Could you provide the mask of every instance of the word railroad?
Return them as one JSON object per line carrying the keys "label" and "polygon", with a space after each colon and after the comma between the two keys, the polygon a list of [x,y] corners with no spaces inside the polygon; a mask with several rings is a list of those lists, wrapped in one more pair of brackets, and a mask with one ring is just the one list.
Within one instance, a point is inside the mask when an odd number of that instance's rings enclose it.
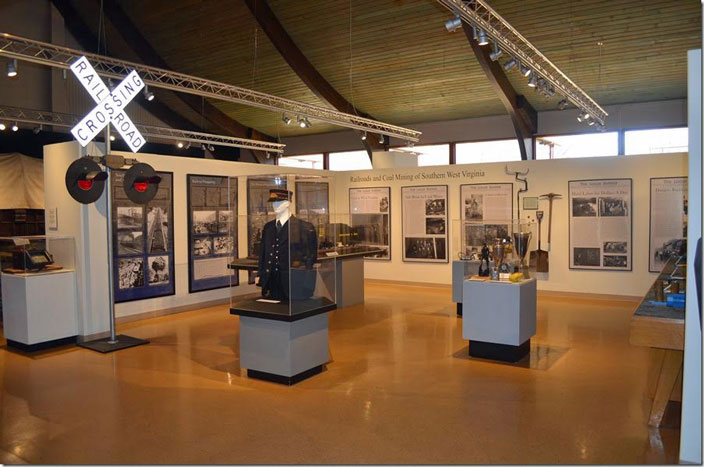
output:
{"label": "word railroad", "polygon": [[97,104],[71,131],[80,144],[84,147],[101,131],[111,122],[133,152],[137,152],[146,142],[134,124],[123,110],[128,103],[146,86],[134,69],[111,92],[94,69],[85,56],[83,56],[74,62],[70,67],[72,71]]}

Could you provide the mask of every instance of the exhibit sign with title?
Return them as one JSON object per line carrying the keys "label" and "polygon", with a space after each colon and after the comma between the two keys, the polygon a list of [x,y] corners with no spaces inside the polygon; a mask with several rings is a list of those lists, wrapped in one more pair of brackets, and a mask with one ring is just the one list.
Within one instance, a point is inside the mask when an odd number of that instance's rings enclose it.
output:
{"label": "exhibit sign with title", "polygon": [[358,236],[358,240],[365,245],[384,250],[382,254],[364,258],[371,260],[391,260],[390,237],[390,212],[391,198],[390,187],[368,187],[366,188],[349,188],[349,197],[350,227]]}
{"label": "exhibit sign with title", "polygon": [[126,171],[122,170],[114,170],[110,178],[113,202],[112,207],[113,251],[115,303],[175,294],[173,223],[173,178],[170,172],[156,172],[162,178],[154,198],[146,204],[137,204],[127,198],[123,186]]}
{"label": "exhibit sign with title", "polygon": [[688,211],[688,184],[687,177],[672,177],[668,178],[650,178],[649,260],[649,272],[660,272],[665,263],[673,256],[686,254]]}
{"label": "exhibit sign with title", "polygon": [[71,129],[72,134],[83,148],[94,139],[107,125],[112,124],[133,152],[137,152],[144,145],[146,141],[124,111],[125,107],[138,95],[145,85],[135,70],[131,71],[111,92],[86,57],[82,56],[71,64],[70,69],[93,99],[96,105],[80,122]]}
{"label": "exhibit sign with title", "polygon": [[569,181],[569,265],[570,269],[617,270],[632,271],[632,179],[597,179],[587,180]]}
{"label": "exhibit sign with title", "polygon": [[237,205],[237,179],[221,176],[189,175],[187,177],[188,201],[189,275],[189,289],[190,293],[230,286],[238,285],[239,276],[227,267],[237,253],[238,245],[237,238],[237,218],[235,214]]}
{"label": "exhibit sign with title", "polygon": [[434,185],[432,186],[405,186],[401,188],[402,208],[403,254],[403,261],[410,262],[425,262],[448,263],[448,218],[447,214],[448,202],[448,185]]}
{"label": "exhibit sign with title", "polygon": [[[464,184],[460,186],[460,217],[462,221],[465,249],[464,254],[473,260],[479,260],[482,247],[485,243],[491,245],[497,236],[507,236],[509,231],[510,223],[513,217],[513,183],[485,183],[481,184]],[[493,238],[488,238],[487,232],[497,232]],[[502,231],[507,233],[501,235]]]}

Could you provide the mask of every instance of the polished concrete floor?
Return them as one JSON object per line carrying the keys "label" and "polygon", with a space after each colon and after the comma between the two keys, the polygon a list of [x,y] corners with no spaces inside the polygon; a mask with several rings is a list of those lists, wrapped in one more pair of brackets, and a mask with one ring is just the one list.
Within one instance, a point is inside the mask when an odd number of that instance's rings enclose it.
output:
{"label": "polished concrete floor", "polygon": [[151,340],[151,344],[106,355],[71,347],[30,357],[0,348],[0,462],[11,463],[607,463],[671,463],[677,460],[679,430],[647,428],[648,401],[645,397],[647,349],[628,346],[628,323],[636,303],[596,301],[540,297],[537,328],[530,359],[514,366],[469,358],[448,289],[368,284],[366,305],[341,309],[331,314],[330,345],[331,359],[324,372],[291,388],[247,378],[238,361],[238,321],[224,306],[121,325],[119,331]]}

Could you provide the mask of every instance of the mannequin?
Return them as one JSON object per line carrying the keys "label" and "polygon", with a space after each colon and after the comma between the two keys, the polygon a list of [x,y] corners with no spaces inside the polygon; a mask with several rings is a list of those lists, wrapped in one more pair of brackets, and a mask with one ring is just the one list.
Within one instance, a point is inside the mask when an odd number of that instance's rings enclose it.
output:
{"label": "mannequin", "polygon": [[262,230],[262,239],[259,254],[258,277],[258,285],[262,287],[262,298],[279,301],[298,300],[309,298],[313,295],[315,284],[315,272],[313,265],[317,259],[317,234],[313,225],[294,216],[290,213],[292,194],[289,190],[271,189],[268,201],[273,203],[275,219],[267,223]]}

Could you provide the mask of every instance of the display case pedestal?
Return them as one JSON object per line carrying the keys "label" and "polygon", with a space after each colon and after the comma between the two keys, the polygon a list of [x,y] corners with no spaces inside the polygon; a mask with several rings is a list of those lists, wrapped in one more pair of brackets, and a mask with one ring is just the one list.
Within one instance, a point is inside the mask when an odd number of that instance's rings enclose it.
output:
{"label": "display case pedestal", "polygon": [[518,361],[530,352],[530,338],[536,334],[536,310],[537,294],[536,279],[532,278],[518,283],[499,281],[483,281],[467,280],[463,281],[463,338],[469,339],[469,356],[512,362]]}
{"label": "display case pedestal", "polygon": [[329,358],[328,343],[328,311],[335,308],[334,304],[298,315],[286,315],[266,313],[257,313],[244,302],[240,305],[236,304],[231,310],[231,314],[240,315],[240,367],[247,369],[247,376],[287,385],[291,385],[321,372]]}

